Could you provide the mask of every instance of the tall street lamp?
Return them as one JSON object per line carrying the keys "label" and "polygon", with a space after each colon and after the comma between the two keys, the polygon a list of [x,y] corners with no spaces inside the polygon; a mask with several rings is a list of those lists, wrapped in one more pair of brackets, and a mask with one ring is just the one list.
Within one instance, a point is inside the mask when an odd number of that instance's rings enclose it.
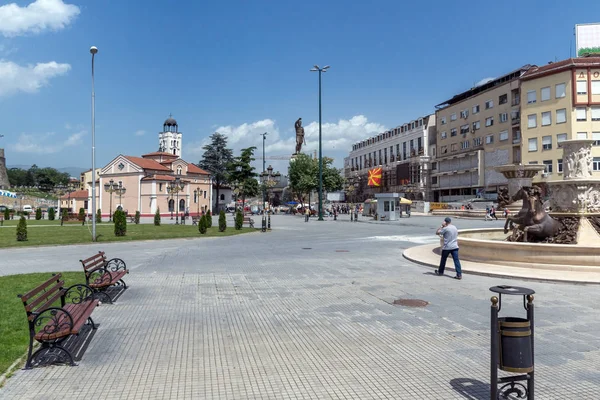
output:
{"label": "tall street lamp", "polygon": [[196,188],[193,193],[194,193],[195,200],[197,204],[197,215],[199,218],[200,212],[199,204],[200,196],[201,192],[202,194],[202,190],[200,190],[197,188]]}
{"label": "tall street lamp", "polygon": [[92,56],[91,66],[92,78],[92,90],[91,99],[92,103],[91,122],[92,126],[91,130],[92,134],[92,218],[92,241],[96,241],[96,207],[95,166],[95,97],[94,74],[94,57],[98,52],[97,47],[93,46],[89,49]]}
{"label": "tall street lamp", "polygon": [[120,206],[122,211],[123,210],[122,203],[122,194],[123,196],[126,192],[126,188],[122,185],[122,182],[119,182],[118,186],[116,189],[116,193],[118,194],[119,198],[119,208]]}
{"label": "tall street lamp", "polygon": [[185,182],[181,181],[180,177],[176,177],[174,181],[169,182],[169,184],[167,187],[167,192],[171,194],[171,199],[173,196],[173,194],[176,194],[177,211],[176,218],[176,224],[179,224],[179,192],[183,190],[185,186]]}
{"label": "tall street lamp", "polygon": [[[113,193],[117,192],[119,187],[119,184],[115,184],[114,180],[112,178],[109,182],[104,184],[104,191],[110,194],[110,203],[109,214],[109,222],[112,222],[112,197]],[[94,217],[93,215],[93,219],[95,219]]]}
{"label": "tall street lamp", "polygon": [[[262,198],[263,213],[262,224],[262,232],[266,232],[266,224],[265,203],[265,195],[266,191],[264,186],[263,185]],[[261,134],[263,138],[263,174],[264,174],[266,162],[265,155],[265,144],[267,132],[263,132],[265,133]]]}
{"label": "tall street lamp", "polygon": [[321,77],[322,73],[326,72],[330,66],[328,65],[322,68],[317,65],[315,65],[310,71],[319,73],[319,187],[318,193],[319,199],[318,214],[319,212],[318,220],[323,222],[323,207],[322,203],[323,181],[323,174],[322,151],[322,119],[321,96]]}
{"label": "tall street lamp", "polygon": [[[260,176],[261,180],[263,184],[263,188],[267,191],[273,187],[280,182],[281,178],[281,173],[277,172],[273,174],[273,168],[270,164],[266,171],[263,171]],[[269,218],[268,227],[270,230],[270,213]]]}

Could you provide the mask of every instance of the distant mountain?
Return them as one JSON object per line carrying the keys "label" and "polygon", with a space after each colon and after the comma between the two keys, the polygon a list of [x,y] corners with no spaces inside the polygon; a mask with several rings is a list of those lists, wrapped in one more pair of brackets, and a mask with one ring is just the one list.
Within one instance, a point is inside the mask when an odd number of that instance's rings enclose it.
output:
{"label": "distant mountain", "polygon": [[[81,172],[82,172],[87,170],[91,168],[71,167],[67,167],[63,168],[58,168],[56,169],[60,172],[64,172],[68,173],[70,177],[80,178],[79,177]],[[7,165],[7,169],[16,168],[25,169],[25,170],[29,169],[32,165]],[[38,167],[43,168],[43,165]]]}

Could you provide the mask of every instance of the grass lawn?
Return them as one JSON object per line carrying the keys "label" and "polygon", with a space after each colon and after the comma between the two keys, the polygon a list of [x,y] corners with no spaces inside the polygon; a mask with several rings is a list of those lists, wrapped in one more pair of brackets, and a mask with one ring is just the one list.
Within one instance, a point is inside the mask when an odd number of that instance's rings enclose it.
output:
{"label": "grass lawn", "polygon": [[[28,220],[26,219],[28,225],[46,225],[50,226],[52,225],[56,226],[60,226],[60,220],[55,220],[51,221],[47,219],[37,220],[33,217]],[[14,226],[16,227],[19,221],[20,217],[15,217],[15,219],[11,220],[4,221],[3,226]],[[73,225],[81,225],[81,221],[69,221],[64,224]]]}
{"label": "grass lawn", "polygon": [[[13,362],[23,355],[27,351],[29,339],[29,332],[25,309],[22,302],[16,295],[26,293],[49,278],[51,273],[34,273],[30,274],[4,276],[0,277],[0,374],[3,374]],[[66,287],[71,286],[72,284],[85,282],[85,278],[83,272],[64,272],[63,277]]]}
{"label": "grass lawn", "polygon": [[[244,227],[240,230],[235,230],[233,226],[228,226],[225,232],[219,232],[216,225],[210,228],[205,235],[201,235],[198,230],[198,226],[190,225],[166,225],[156,226],[152,224],[127,224],[127,234],[123,237],[115,237],[114,232],[114,225],[110,223],[97,224],[98,242],[105,242],[160,239],[211,237],[228,236],[251,232],[255,232],[257,229]],[[21,242],[16,241],[16,227],[0,227],[0,248],[46,245],[63,245],[85,243],[91,243],[91,225],[82,226],[76,223],[74,224],[42,226],[29,226],[28,231],[28,240]],[[36,225],[42,221],[29,220],[28,225]]]}

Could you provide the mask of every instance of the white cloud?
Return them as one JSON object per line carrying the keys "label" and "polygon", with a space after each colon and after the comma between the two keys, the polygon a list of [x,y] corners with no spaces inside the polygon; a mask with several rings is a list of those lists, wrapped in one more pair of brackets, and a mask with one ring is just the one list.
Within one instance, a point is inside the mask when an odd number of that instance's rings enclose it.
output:
{"label": "white cloud", "polygon": [[66,148],[75,146],[82,143],[82,138],[88,133],[85,131],[81,131],[71,135],[66,138],[63,143],[60,143],[54,132],[50,132],[42,134],[28,134],[24,133],[20,134],[15,144],[11,146],[14,151],[21,153],[48,154],[57,153]]}
{"label": "white cloud", "polygon": [[485,84],[497,78],[492,77],[488,77],[483,79],[482,79],[476,83],[475,83],[474,87],[477,87]]}
{"label": "white cloud", "polygon": [[[245,123],[238,126],[220,126],[213,130],[227,136],[229,146],[234,149],[234,154],[238,155],[240,149],[252,146],[257,146],[256,156],[262,155],[262,133],[267,132],[265,151],[267,156],[291,156],[295,150],[296,139],[293,121],[285,132],[281,132],[275,120],[266,119],[255,122]],[[363,115],[358,115],[347,120],[341,119],[336,123],[322,123],[322,133],[323,155],[335,158],[335,166],[341,167],[343,163],[343,157],[347,156],[353,143],[363,139],[385,131],[386,127],[382,124],[371,122]],[[302,148],[302,152],[311,153],[318,148],[318,122],[314,121],[304,125],[306,144]],[[209,140],[207,136],[203,141],[184,145],[184,156],[192,161],[200,158],[204,152],[202,148]],[[283,171],[287,169],[287,161],[277,162],[273,160],[267,161]]]}
{"label": "white cloud", "polygon": [[133,134],[136,136],[144,136],[146,133],[146,131],[144,130],[138,130]]}
{"label": "white cloud", "polygon": [[66,123],[65,125],[65,129],[69,130],[73,128],[72,127],[70,123]]}
{"label": "white cloud", "polygon": [[24,67],[10,61],[0,60],[0,97],[10,95],[18,92],[33,93],[37,92],[40,88],[48,85],[50,79],[67,73],[72,67],[68,64],[60,64],[53,61],[46,63],[39,63],[34,66],[30,65]]}
{"label": "white cloud", "polygon": [[60,30],[65,28],[80,12],[79,7],[71,4],[66,4],[61,0],[37,0],[25,7],[21,7],[15,3],[12,3],[0,6],[0,33],[6,37],[12,37],[22,35],[29,33],[39,33],[49,30]]}

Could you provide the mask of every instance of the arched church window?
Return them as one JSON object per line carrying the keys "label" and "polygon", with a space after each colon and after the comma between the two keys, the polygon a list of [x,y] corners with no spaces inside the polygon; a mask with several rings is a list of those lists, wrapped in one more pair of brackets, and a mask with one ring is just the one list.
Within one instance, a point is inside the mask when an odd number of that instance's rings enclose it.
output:
{"label": "arched church window", "polygon": [[182,173],[182,168],[183,167],[179,166],[177,168],[177,175],[181,175]]}

